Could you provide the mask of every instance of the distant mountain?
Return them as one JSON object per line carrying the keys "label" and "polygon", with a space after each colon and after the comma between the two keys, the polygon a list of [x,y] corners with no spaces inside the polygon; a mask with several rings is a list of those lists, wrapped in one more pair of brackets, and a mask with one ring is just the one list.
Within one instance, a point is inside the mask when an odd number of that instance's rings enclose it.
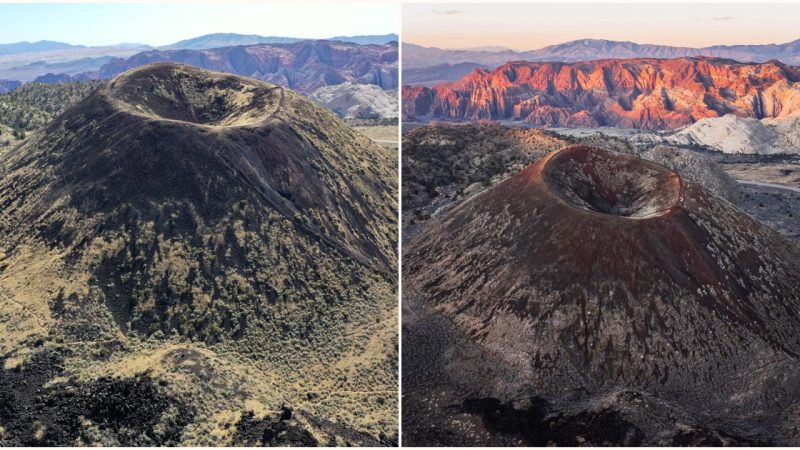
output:
{"label": "distant mountain", "polygon": [[661,45],[639,44],[632,42],[627,42],[593,39],[583,39],[546,47],[536,51],[542,58],[549,58],[556,61],[576,61],[615,58],[631,58],[648,57],[668,59],[682,57],[701,56],[725,58],[732,59],[743,62],[764,62],[776,59],[787,64],[800,64],[800,39],[784,44],[717,46],[699,48],[679,47]]}
{"label": "distant mountain", "polygon": [[[271,44],[284,44],[300,42],[307,39],[303,38],[271,36],[247,35],[232,33],[214,33],[180,41],[166,46],[159,47],[160,50],[165,50],[188,49],[197,50],[244,45]],[[329,39],[339,41],[360,44],[383,44],[394,41],[398,41],[398,37],[395,33],[385,35],[345,36],[334,37]]]}
{"label": "distant mountain", "polygon": [[498,46],[476,46],[478,47],[473,47],[457,48],[453,50],[475,51],[492,52],[497,52],[512,51],[514,50],[508,47]]}
{"label": "distant mountain", "polygon": [[403,86],[403,120],[447,119],[475,121],[485,119],[523,121],[535,126],[580,127],[606,126],[648,129],[670,129],[688,125],[701,119],[729,114],[757,118],[784,117],[800,114],[800,69],[777,62],[761,63],[740,63],[732,60],[701,58],[681,58],[667,60],[643,58],[639,59],[591,61],[575,63],[511,62],[492,70],[478,69],[456,82],[438,85],[432,88]]}
{"label": "distant mountain", "polygon": [[641,44],[625,41],[615,41],[599,39],[581,39],[528,51],[498,51],[451,49],[442,49],[403,43],[404,61],[404,68],[417,68],[445,64],[454,64],[468,62],[492,67],[496,67],[510,61],[529,61],[570,62],[605,59],[632,58],[670,58],[702,56],[726,58],[744,62],[765,62],[771,60],[779,60],[785,64],[800,65],[800,39],[785,44],[713,46],[701,48],[679,47],[661,45]]}
{"label": "distant mountain", "polygon": [[440,83],[456,80],[479,68],[487,68],[487,66],[465,62],[467,63],[449,64],[442,64],[429,67],[406,69],[403,70],[403,83],[407,85],[418,85],[431,86]]}
{"label": "distant mountain", "polygon": [[31,81],[37,77],[48,73],[73,75],[97,70],[104,64],[114,57],[126,58],[142,51],[150,50],[151,47],[135,44],[120,44],[120,45],[96,47],[74,47],[59,49],[0,55],[0,79],[16,80],[26,82]]}
{"label": "distant mountain", "polygon": [[[133,43],[123,43],[107,46],[81,46],[49,41],[41,41],[35,43],[23,42],[11,44],[0,44],[0,79],[15,80],[25,82],[29,82],[43,76],[67,74],[74,80],[93,76],[87,72],[96,72],[114,57],[127,58],[143,51],[157,50],[149,45]],[[215,48],[269,44],[291,44],[309,40],[295,37],[267,37],[256,35],[246,35],[231,33],[216,33],[192,38],[158,48],[163,51],[182,50],[205,50]],[[398,42],[398,37],[395,33],[385,35],[339,36],[328,39],[344,42],[365,45],[382,45],[393,42]]]}
{"label": "distant mountain", "polygon": [[441,49],[433,47],[426,47],[404,42],[402,43],[403,51],[403,70],[429,67],[445,64],[453,65],[463,63],[473,63],[491,68],[496,67],[508,61],[521,60],[525,60],[525,57],[519,57],[520,53],[511,50],[498,52],[494,51],[461,50],[451,49]]}
{"label": "distant mountain", "polygon": [[73,77],[67,74],[61,74],[47,73],[47,74],[39,76],[32,81],[34,83],[57,84],[58,83],[66,83],[79,80],[73,80]]}
{"label": "distant mountain", "polygon": [[22,84],[18,81],[10,80],[0,80],[0,94],[8,93],[18,88]]}
{"label": "distant mountain", "polygon": [[329,40],[348,42],[364,45],[377,44],[384,44],[392,42],[399,42],[399,35],[392,33],[391,34],[379,35],[370,35],[348,36],[338,36],[330,38]]}
{"label": "distant mountain", "polygon": [[143,52],[126,59],[116,58],[101,67],[93,76],[102,79],[110,78],[133,68],[156,62],[174,62],[188,64],[200,68],[252,77],[290,88],[308,94],[323,86],[340,84],[349,81],[362,84],[373,84],[385,89],[394,89],[398,87],[397,67],[398,53],[397,44],[365,45],[331,41],[303,41],[289,44],[265,44],[250,46],[240,46],[201,50],[158,50]]}
{"label": "distant mountain", "polygon": [[302,40],[301,38],[279,37],[268,37],[257,35],[247,35],[232,33],[214,33],[179,41],[173,44],[159,47],[160,50],[192,49],[197,50],[243,45],[271,44],[280,43],[294,43]]}
{"label": "distant mountain", "polygon": [[83,48],[86,46],[79,45],[75,45],[59,42],[42,40],[44,41],[30,42],[25,41],[14,43],[4,44],[0,44],[0,55],[5,55],[36,52],[59,50],[78,48]]}

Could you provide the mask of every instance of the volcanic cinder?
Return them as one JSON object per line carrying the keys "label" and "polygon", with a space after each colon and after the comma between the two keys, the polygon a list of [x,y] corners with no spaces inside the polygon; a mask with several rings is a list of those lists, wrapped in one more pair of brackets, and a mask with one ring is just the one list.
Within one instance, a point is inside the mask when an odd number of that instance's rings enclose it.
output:
{"label": "volcanic cinder", "polygon": [[[438,311],[479,350],[480,358],[461,361],[456,350],[443,369],[464,392],[505,402],[527,397],[540,397],[580,414],[614,411],[630,434],[595,436],[594,444],[735,442],[799,442],[794,426],[800,393],[797,388],[800,351],[800,251],[794,244],[733,206],[665,167],[634,157],[585,146],[571,146],[549,155],[505,181],[438,216],[404,250],[404,291]],[[710,434],[728,437],[732,441],[702,441]],[[693,438],[678,439],[689,428]]]}

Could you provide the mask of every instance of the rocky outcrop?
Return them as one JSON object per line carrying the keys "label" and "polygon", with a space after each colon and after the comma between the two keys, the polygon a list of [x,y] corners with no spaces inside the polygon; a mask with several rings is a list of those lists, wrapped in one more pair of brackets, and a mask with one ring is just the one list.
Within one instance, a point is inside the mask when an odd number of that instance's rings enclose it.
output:
{"label": "rocky outcrop", "polygon": [[800,70],[775,61],[759,64],[707,58],[679,58],[670,60],[648,59],[606,60],[572,63],[509,62],[493,70],[476,70],[459,81],[432,87],[403,87],[403,116],[405,120],[421,120],[432,118],[459,120],[478,120],[482,119],[523,121],[535,126],[583,127],[607,126],[649,129],[670,129],[688,125],[702,119],[732,114],[743,117],[766,118],[784,117],[800,113]]}
{"label": "rocky outcrop", "polygon": [[743,118],[732,115],[726,115],[722,117],[703,119],[670,135],[664,136],[637,136],[637,140],[652,141],[660,141],[678,145],[691,146],[703,146],[727,153],[757,154],[800,153],[800,116],[764,119],[760,120],[753,118]]}
{"label": "rocky outcrop", "polygon": [[348,82],[337,85],[322,87],[313,92],[308,98],[331,110],[341,117],[351,119],[365,119],[398,118],[398,111],[397,90],[388,92],[374,85],[355,84]]}

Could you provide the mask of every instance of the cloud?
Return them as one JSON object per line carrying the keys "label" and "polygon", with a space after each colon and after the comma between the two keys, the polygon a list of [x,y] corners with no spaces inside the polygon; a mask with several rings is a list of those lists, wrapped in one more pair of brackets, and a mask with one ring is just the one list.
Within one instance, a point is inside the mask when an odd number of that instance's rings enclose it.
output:
{"label": "cloud", "polygon": [[733,20],[734,18],[730,16],[721,16],[717,17],[713,17],[713,20],[716,21],[726,21]]}
{"label": "cloud", "polygon": [[452,9],[454,10],[435,10],[431,11],[435,14],[440,15],[449,15],[447,16],[463,14],[466,11],[460,10],[456,10]]}

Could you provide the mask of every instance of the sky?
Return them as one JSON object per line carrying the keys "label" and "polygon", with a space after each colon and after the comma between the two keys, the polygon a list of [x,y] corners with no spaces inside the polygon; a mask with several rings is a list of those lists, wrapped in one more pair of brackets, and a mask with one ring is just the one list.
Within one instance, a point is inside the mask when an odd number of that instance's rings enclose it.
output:
{"label": "sky", "polygon": [[171,44],[179,40],[217,32],[308,38],[324,38],[336,36],[398,33],[400,8],[396,1],[349,2],[345,1],[309,2],[292,2],[142,3],[124,4],[120,3],[36,4],[0,4],[0,43],[27,41],[52,40],[78,45],[107,45],[121,43],[141,43],[155,46]]}
{"label": "sky", "polygon": [[639,43],[694,47],[717,45],[782,43],[800,39],[800,3],[766,4],[721,3],[703,4],[680,3],[674,4],[602,4],[554,3],[524,4],[497,3],[491,4],[459,3],[430,4],[404,4],[402,8],[402,41],[438,48],[464,48],[488,46],[499,46],[522,50],[531,50],[554,44],[586,38],[631,41]]}

